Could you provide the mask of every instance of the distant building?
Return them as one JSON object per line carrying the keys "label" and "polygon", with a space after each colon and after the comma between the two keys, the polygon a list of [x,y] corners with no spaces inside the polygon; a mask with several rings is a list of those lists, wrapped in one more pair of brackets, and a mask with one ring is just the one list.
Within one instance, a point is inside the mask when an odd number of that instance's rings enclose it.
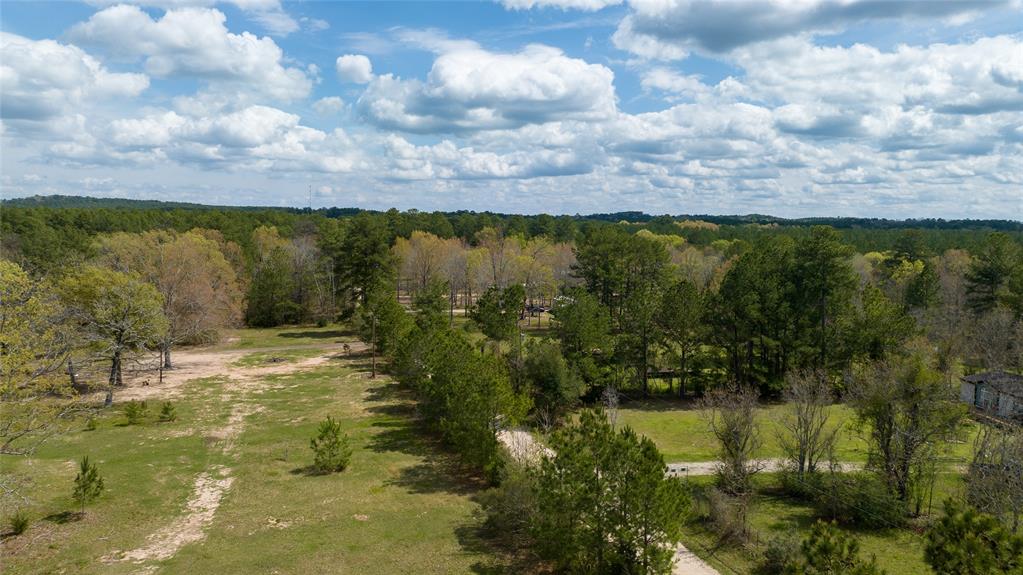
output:
{"label": "distant building", "polygon": [[960,397],[962,401],[967,403],[983,413],[1005,419],[1023,421],[1023,376],[1001,371],[992,371],[963,377],[961,381]]}

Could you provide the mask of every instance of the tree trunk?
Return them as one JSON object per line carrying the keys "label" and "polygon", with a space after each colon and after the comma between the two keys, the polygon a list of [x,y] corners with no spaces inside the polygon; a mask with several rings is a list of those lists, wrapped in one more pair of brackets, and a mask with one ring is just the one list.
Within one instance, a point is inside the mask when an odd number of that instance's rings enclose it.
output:
{"label": "tree trunk", "polygon": [[116,351],[113,356],[111,363],[111,367],[109,375],[108,383],[111,387],[120,383],[120,351]]}
{"label": "tree trunk", "polygon": [[69,356],[67,363],[67,372],[69,376],[72,388],[77,388],[77,381],[72,360]]}
{"label": "tree trunk", "polygon": [[172,369],[171,352],[171,346],[170,341],[164,341],[162,350],[163,354],[163,369]]}

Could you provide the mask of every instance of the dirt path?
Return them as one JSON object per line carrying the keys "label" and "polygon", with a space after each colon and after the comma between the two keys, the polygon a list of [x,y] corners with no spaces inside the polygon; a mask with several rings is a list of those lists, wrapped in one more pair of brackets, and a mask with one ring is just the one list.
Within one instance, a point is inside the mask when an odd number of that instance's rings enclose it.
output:
{"label": "dirt path", "polygon": [[[163,383],[158,385],[143,385],[138,377],[115,395],[119,401],[178,397],[187,383],[196,379],[211,377],[226,377],[220,401],[225,405],[233,405],[225,424],[194,431],[215,441],[224,455],[233,456],[237,439],[244,430],[246,418],[265,409],[254,400],[269,385],[263,380],[266,376],[292,373],[309,369],[324,364],[338,355],[344,344],[319,345],[239,350],[199,350],[179,352],[176,357],[177,368],[166,372]],[[131,550],[114,552],[100,559],[106,563],[128,561],[138,565],[140,574],[154,573],[160,568],[156,563],[171,558],[185,545],[202,541],[221,503],[233,484],[232,468],[222,465],[212,465],[196,477],[191,494],[180,516],[147,537],[145,545]],[[252,353],[293,350],[305,348],[323,350],[318,355],[286,363],[239,367],[232,364],[238,359]],[[349,343],[352,352],[365,350],[364,343]]]}
{"label": "dirt path", "polygon": [[[246,349],[232,349],[200,348],[174,352],[174,368],[164,372],[163,382],[159,383],[156,375],[152,373],[138,375],[126,380],[125,385],[114,390],[114,401],[161,399],[172,399],[181,397],[183,388],[189,381],[211,377],[228,377],[234,379],[252,380],[269,375],[289,373],[306,369],[325,363],[342,352],[344,343],[312,344]],[[322,353],[314,357],[279,363],[240,367],[233,364],[242,358],[254,353],[283,352],[318,348]],[[351,353],[358,353],[368,348],[362,342],[349,342]],[[102,397],[105,391],[94,392],[94,398]]]}
{"label": "dirt path", "polygon": [[[552,451],[535,440],[532,434],[525,430],[518,429],[499,431],[498,439],[516,460],[535,463],[544,455],[553,455]],[[718,571],[679,543],[675,551],[672,575],[719,575]],[[672,474],[670,465],[668,475]]]}
{"label": "dirt path", "polygon": [[[700,462],[676,462],[667,464],[668,469],[667,474],[676,477],[713,475],[717,471],[718,461],[702,461]],[[761,472],[768,473],[780,472],[785,468],[786,460],[779,458],[767,459],[756,460]],[[863,464],[855,462],[840,462],[837,464],[841,472],[849,472],[863,469]]]}

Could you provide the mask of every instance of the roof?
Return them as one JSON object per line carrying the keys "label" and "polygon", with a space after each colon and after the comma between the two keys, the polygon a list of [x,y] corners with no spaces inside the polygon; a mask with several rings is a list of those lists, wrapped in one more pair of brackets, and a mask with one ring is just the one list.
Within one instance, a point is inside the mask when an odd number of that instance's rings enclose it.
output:
{"label": "roof", "polygon": [[963,381],[974,384],[983,384],[990,385],[1002,393],[1010,394],[1016,396],[1023,397],[1023,375],[1010,373],[1003,371],[998,370],[975,374],[963,377]]}

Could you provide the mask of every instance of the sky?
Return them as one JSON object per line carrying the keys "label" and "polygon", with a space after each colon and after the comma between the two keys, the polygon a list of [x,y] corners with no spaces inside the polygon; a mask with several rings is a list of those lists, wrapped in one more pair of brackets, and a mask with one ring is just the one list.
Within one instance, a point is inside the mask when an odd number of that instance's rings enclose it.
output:
{"label": "sky", "polygon": [[0,6],[0,193],[4,198],[58,194],[200,202],[206,204],[459,210],[567,214],[638,210],[653,214],[768,214],[786,217],[824,216],[1023,219],[1023,0],[500,0],[492,2],[282,2],[275,0],[145,0],[138,2],[4,2]]}

